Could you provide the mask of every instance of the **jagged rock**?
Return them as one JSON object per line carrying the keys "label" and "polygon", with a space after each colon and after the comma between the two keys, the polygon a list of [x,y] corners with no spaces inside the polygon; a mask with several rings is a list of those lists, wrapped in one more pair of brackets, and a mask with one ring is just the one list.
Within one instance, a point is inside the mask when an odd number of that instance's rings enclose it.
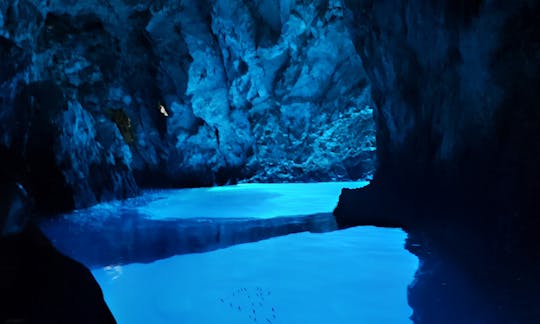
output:
{"label": "jagged rock", "polygon": [[[48,148],[39,153],[48,166],[32,166],[36,171],[20,173],[19,178],[47,209],[66,209],[90,205],[102,200],[133,195],[139,186],[199,186],[239,181],[304,181],[360,178],[370,174],[374,163],[374,128],[371,116],[373,105],[360,58],[355,49],[347,28],[347,18],[339,1],[296,2],[292,1],[164,1],[152,2],[119,0],[74,2],[62,0],[43,0],[0,1],[0,31],[2,66],[0,123],[2,127],[1,144],[12,160],[32,165],[27,151],[18,147],[17,137],[31,134],[13,127],[15,118],[25,124],[22,129],[31,130],[30,117],[36,109],[30,101],[22,109],[16,100],[28,100],[27,88],[38,84],[53,88],[58,98],[59,111],[50,111]],[[44,172],[57,189],[56,198],[51,197],[30,182],[40,182],[38,172]]]}

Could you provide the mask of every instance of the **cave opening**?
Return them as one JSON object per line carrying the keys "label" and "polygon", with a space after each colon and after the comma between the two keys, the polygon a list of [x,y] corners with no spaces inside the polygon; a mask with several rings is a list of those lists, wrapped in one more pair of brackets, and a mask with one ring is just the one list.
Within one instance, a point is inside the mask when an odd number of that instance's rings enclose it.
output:
{"label": "cave opening", "polygon": [[[2,64],[0,140],[2,199],[0,225],[1,233],[1,260],[23,275],[7,284],[12,301],[0,307],[0,319],[6,321],[77,318],[82,322],[159,323],[205,323],[298,322],[303,318],[315,322],[331,322],[338,315],[346,322],[404,319],[411,314],[404,293],[417,265],[417,259],[403,248],[405,234],[401,229],[360,228],[340,231],[332,213],[342,189],[367,186],[375,171],[376,158],[374,108],[369,81],[349,27],[353,22],[340,1],[166,1],[148,3],[119,1],[69,4],[28,0],[6,5],[10,20],[0,20]],[[33,263],[51,259],[37,280],[23,280],[35,276]],[[369,311],[385,304],[393,310],[392,315]],[[79,292],[67,294],[71,280],[78,282]],[[49,298],[35,297],[41,284]],[[313,308],[331,307],[331,312],[311,312]],[[363,277],[353,276],[371,262]],[[28,296],[33,296],[30,306],[21,308]],[[354,291],[361,286],[371,287],[361,294]],[[27,212],[33,217],[24,228]],[[363,300],[360,306],[351,295]],[[378,293],[376,286],[388,286]],[[343,278],[331,274],[344,272]]]}
{"label": "cave opening", "polygon": [[[61,322],[112,322],[129,323],[357,323],[482,323],[531,322],[536,313],[523,310],[537,301],[527,290],[537,290],[539,194],[539,117],[532,88],[540,87],[539,5],[532,1],[444,1],[432,3],[418,1],[266,0],[52,1],[22,0],[0,5],[0,260],[7,274],[10,304],[0,304],[0,321],[21,322],[53,318]],[[70,291],[76,281],[79,292]]]}

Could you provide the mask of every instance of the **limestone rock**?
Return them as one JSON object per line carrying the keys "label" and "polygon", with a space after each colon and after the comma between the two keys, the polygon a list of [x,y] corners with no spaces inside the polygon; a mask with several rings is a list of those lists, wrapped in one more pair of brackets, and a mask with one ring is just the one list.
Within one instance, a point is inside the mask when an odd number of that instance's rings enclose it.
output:
{"label": "limestone rock", "polygon": [[[102,200],[132,196],[139,187],[200,186],[245,181],[319,181],[337,179],[356,179],[369,175],[374,167],[374,127],[371,116],[373,107],[366,76],[347,27],[349,22],[340,1],[219,1],[171,0],[149,2],[120,0],[75,2],[64,0],[0,1],[0,33],[1,79],[0,142],[10,165],[23,160],[23,169],[11,170],[45,209],[68,209],[90,205]],[[35,102],[49,96],[47,88],[54,94],[47,107]],[[45,190],[47,181],[55,188],[55,198]],[[40,132],[46,132],[43,138],[33,139]]]}

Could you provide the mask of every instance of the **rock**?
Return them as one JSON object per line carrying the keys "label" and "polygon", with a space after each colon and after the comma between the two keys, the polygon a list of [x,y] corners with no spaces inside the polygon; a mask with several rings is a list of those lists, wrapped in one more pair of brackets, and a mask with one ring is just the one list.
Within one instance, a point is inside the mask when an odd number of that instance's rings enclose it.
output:
{"label": "rock", "polygon": [[0,318],[4,322],[42,322],[46,321],[58,323],[116,323],[103,298],[102,291],[89,270],[79,263],[59,253],[37,227],[28,227],[21,233],[0,238],[1,285],[3,298],[0,307]]}
{"label": "rock", "polygon": [[30,217],[31,203],[24,188],[10,179],[10,175],[0,170],[0,236],[0,286],[2,293],[2,303],[0,303],[0,320],[7,323],[14,322],[34,323],[38,322],[71,323],[116,323],[105,302],[99,286],[87,268],[57,251],[36,225],[28,224]]}
{"label": "rock", "polygon": [[[534,71],[539,71],[540,67],[533,58],[538,57],[539,27],[530,14],[540,9],[536,3],[511,4],[474,2],[469,3],[444,1],[436,4],[428,4],[382,1],[348,1],[349,13],[354,17],[355,43],[372,86],[377,127],[377,171],[374,178],[375,186],[405,195],[416,208],[426,203],[425,197],[433,197],[462,206],[498,204],[504,212],[512,212],[516,207],[524,222],[534,221],[530,216],[531,208],[537,210],[538,205],[529,198],[530,192],[539,192],[540,171],[530,163],[540,162],[540,151],[536,143],[540,136],[540,118],[529,89],[540,84],[540,79]],[[390,7],[394,8],[391,15],[386,14]]]}
{"label": "rock", "polygon": [[[0,95],[2,104],[0,144],[11,160],[22,161],[31,171],[13,170],[39,203],[40,209],[51,211],[83,207],[112,198],[123,198],[136,194],[139,187],[205,186],[243,181],[317,181],[361,178],[371,174],[374,163],[374,127],[371,115],[373,107],[367,80],[347,27],[348,20],[339,1],[316,1],[309,3],[282,1],[163,1],[151,3],[118,0],[85,2],[22,0],[15,2],[3,1],[0,6],[1,76]],[[42,114],[48,122],[37,127],[31,121],[37,109],[30,96],[41,96],[51,88],[54,99]],[[48,133],[46,149],[32,153],[23,148],[22,139],[35,135],[35,126]],[[42,188],[47,180],[55,187],[55,197],[50,195]],[[23,127],[15,127],[14,119]]]}
{"label": "rock", "polygon": [[414,310],[412,318],[417,323],[509,323],[532,323],[540,320],[540,314],[534,309],[540,298],[530,292],[538,289],[537,273],[540,269],[537,233],[540,211],[540,173],[538,167],[540,160],[540,117],[533,89],[540,87],[540,25],[536,17],[540,12],[540,5],[534,1],[511,2],[495,1],[346,1],[348,15],[354,16],[354,42],[361,57],[373,91],[377,136],[377,169],[371,185],[360,190],[343,192],[335,215],[340,226],[344,227],[372,223],[382,225],[389,222],[405,227],[411,240],[407,247],[420,258],[420,267],[409,290],[409,302]]}

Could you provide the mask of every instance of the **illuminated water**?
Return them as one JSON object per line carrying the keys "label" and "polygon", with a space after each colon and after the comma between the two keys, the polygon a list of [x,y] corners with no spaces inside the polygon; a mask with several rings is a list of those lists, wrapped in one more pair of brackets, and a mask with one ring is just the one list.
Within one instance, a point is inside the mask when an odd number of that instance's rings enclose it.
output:
{"label": "illuminated water", "polygon": [[[163,259],[158,256],[163,245],[146,238],[153,232],[160,237],[184,235],[188,232],[171,232],[165,229],[187,221],[203,226],[214,219],[218,227],[228,226],[234,235],[236,227],[248,232],[272,231],[275,221],[294,223],[315,213],[329,213],[334,208],[342,187],[351,187],[351,183],[314,184],[242,185],[238,186],[149,192],[135,200],[105,204],[66,216],[55,222],[43,225],[45,232],[64,253],[87,263],[103,290],[106,300],[119,323],[235,323],[408,323],[412,311],[407,302],[407,286],[412,280],[418,264],[417,258],[404,249],[405,233],[398,229],[362,227],[324,233],[301,233],[276,237],[257,242],[241,244],[203,253],[182,254]],[[85,254],[108,254],[107,258],[89,260]],[[203,237],[208,230],[195,227],[189,231],[198,231]],[[132,258],[127,259],[119,251],[130,250]],[[99,222],[101,218],[115,218],[115,223]],[[139,222],[143,225],[125,227],[125,222]],[[178,240],[176,244],[191,244],[189,240]],[[255,219],[257,226],[250,225],[250,219]],[[222,223],[232,217],[234,223]],[[160,230],[156,231],[155,222],[160,224]],[[157,257],[146,258],[150,252]],[[138,254],[145,254],[145,258],[137,258]],[[256,234],[252,241],[261,240]],[[138,234],[130,233],[135,227]]]}
{"label": "illuminated water", "polygon": [[364,227],[321,234],[301,233],[232,247],[207,253],[182,255],[148,264],[141,264],[95,269],[93,273],[104,291],[106,300],[120,323],[289,323],[408,323],[412,311],[407,304],[406,288],[412,279],[418,264],[416,258],[403,249],[405,235],[401,230]]}

